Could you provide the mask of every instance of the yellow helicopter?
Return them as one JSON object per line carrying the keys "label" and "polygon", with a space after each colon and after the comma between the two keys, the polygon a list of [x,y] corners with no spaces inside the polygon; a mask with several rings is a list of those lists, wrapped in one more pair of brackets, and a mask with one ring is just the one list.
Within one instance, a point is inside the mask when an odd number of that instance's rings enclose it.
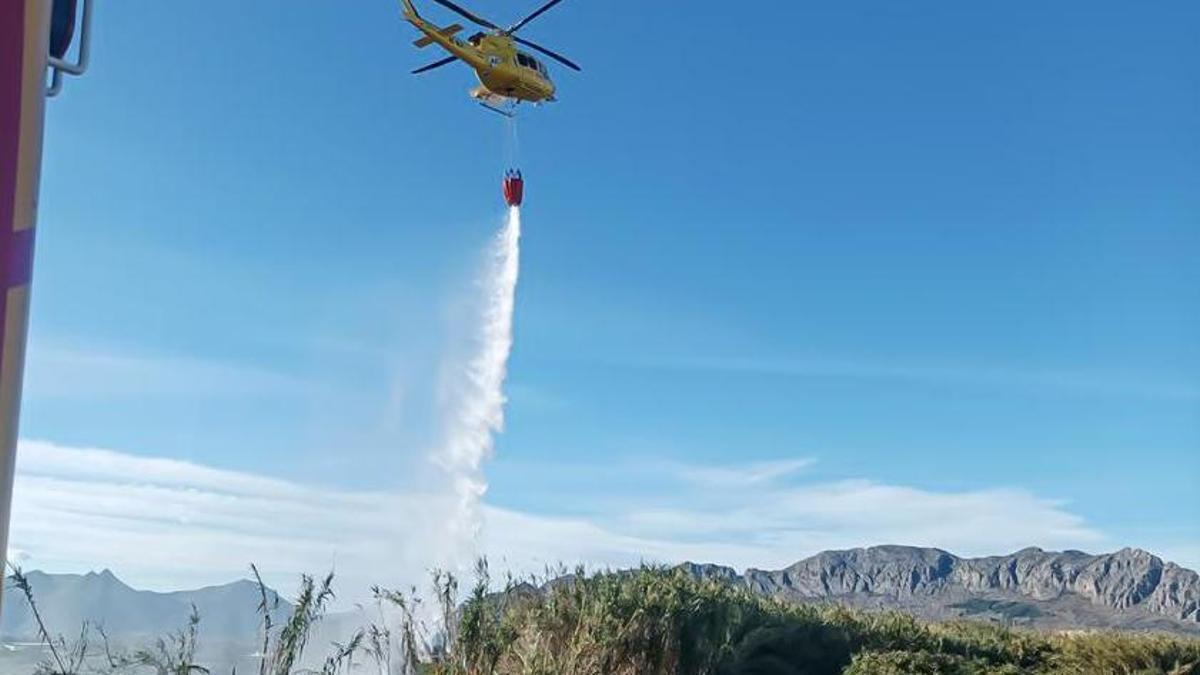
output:
{"label": "yellow helicopter", "polygon": [[563,56],[514,34],[563,0],[551,0],[509,28],[503,28],[447,0],[435,1],[490,32],[478,32],[463,40],[455,35],[464,29],[460,24],[439,27],[423,19],[417,11],[411,0],[403,0],[403,18],[425,34],[413,44],[420,49],[437,43],[451,55],[411,72],[418,75],[461,59],[476,72],[480,85],[470,91],[470,95],[490,110],[511,117],[515,106],[522,101],[538,103],[555,101],[555,86],[544,63],[529,53],[518,49],[518,44],[539,52],[577,71],[582,68]]}

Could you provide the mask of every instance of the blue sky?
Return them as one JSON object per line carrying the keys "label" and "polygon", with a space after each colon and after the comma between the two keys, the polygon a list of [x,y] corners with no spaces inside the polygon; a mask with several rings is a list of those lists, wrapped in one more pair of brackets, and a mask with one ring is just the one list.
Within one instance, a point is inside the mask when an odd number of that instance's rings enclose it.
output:
{"label": "blue sky", "polygon": [[[656,513],[694,519],[713,512],[706,490],[777,496],[861,483],[898,490],[880,509],[903,508],[908,495],[993,495],[997,514],[1011,506],[1008,489],[1076,522],[1083,537],[1015,527],[994,542],[1105,548],[1137,544],[1200,565],[1200,198],[1200,90],[1196,83],[1198,6],[1181,0],[1145,6],[1106,1],[1002,4],[904,3],[632,4],[569,0],[525,32],[583,64],[581,75],[554,68],[561,102],[521,113],[521,162],[529,181],[506,430],[488,469],[490,507],[531,517],[583,519],[610,533],[661,542],[675,526],[638,530]],[[395,3],[166,3],[134,0],[99,7],[92,70],[49,105],[23,437],[70,448],[96,447],[347,491],[404,491],[419,479],[411,466],[430,446],[438,366],[468,328],[478,255],[500,221],[503,124],[467,100],[472,74],[459,64],[416,79],[406,73],[438,55],[414,50]],[[923,543],[999,553],[956,534],[981,527],[965,519],[954,533],[868,527],[832,544]],[[483,0],[477,11],[501,23],[532,8],[522,3]],[[705,539],[730,545],[751,540],[749,520]],[[798,559],[782,537],[775,545],[729,554]],[[82,554],[45,555],[44,564],[85,565]],[[449,14],[423,5],[426,16],[448,23]]]}

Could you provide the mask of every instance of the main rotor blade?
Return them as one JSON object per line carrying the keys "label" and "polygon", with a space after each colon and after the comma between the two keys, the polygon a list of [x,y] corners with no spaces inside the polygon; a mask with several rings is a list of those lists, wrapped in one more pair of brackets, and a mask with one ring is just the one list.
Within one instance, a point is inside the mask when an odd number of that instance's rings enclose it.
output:
{"label": "main rotor blade", "polygon": [[563,0],[551,0],[520,21],[515,24],[506,31],[510,35],[516,32],[542,14],[561,2]]}
{"label": "main rotor blade", "polygon": [[498,31],[502,30],[499,26],[483,18],[476,15],[462,7],[448,0],[436,0],[434,1],[450,9],[467,19],[481,26]]}
{"label": "main rotor blade", "polygon": [[423,73],[448,64],[458,60],[458,57],[454,56],[450,56],[412,71],[414,75]]}
{"label": "main rotor blade", "polygon": [[516,36],[511,36],[514,41],[538,51],[552,58],[577,71],[582,71],[581,67],[576,64],[565,57],[532,42]]}

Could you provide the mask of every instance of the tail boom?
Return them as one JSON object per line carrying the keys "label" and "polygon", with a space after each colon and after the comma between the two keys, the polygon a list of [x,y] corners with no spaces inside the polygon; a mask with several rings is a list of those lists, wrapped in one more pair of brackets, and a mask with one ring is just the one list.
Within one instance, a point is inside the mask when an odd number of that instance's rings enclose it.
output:
{"label": "tail boom", "polygon": [[435,43],[451,54],[466,62],[474,68],[483,68],[487,61],[482,54],[468,44],[453,36],[462,29],[462,25],[455,24],[442,28],[437,26],[425,20],[420,16],[411,0],[402,0],[403,18],[421,32],[423,36],[413,43],[420,49]]}

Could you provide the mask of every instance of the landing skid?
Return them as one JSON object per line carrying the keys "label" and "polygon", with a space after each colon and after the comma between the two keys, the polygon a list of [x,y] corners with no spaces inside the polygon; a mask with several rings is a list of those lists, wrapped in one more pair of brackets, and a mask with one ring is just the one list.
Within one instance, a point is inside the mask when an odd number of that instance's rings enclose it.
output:
{"label": "landing skid", "polygon": [[515,117],[515,110],[506,110],[481,101],[479,105],[484,108],[510,119]]}

